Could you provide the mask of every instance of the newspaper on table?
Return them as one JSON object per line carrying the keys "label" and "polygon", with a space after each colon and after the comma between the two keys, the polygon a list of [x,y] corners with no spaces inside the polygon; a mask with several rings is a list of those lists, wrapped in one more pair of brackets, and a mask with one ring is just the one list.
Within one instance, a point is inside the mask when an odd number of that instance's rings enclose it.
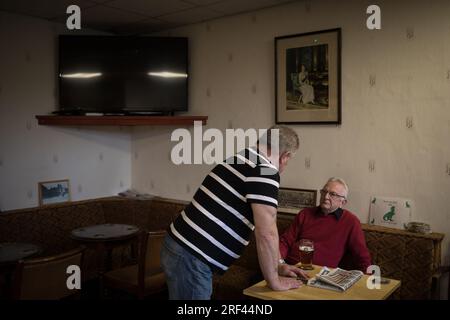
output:
{"label": "newspaper on table", "polygon": [[319,273],[314,277],[309,280],[307,284],[309,286],[332,290],[340,292],[346,291],[348,289],[358,281],[363,275],[362,271],[356,270],[346,270],[338,268],[331,271],[328,267],[323,267]]}

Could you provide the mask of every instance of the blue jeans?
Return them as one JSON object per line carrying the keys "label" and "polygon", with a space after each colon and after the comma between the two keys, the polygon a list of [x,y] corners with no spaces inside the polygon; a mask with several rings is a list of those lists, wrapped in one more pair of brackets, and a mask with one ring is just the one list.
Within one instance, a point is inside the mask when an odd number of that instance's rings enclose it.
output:
{"label": "blue jeans", "polygon": [[161,264],[166,276],[167,283],[169,291],[169,300],[210,300],[212,292],[212,271],[210,267],[176,242],[169,234],[165,237],[161,252]]}

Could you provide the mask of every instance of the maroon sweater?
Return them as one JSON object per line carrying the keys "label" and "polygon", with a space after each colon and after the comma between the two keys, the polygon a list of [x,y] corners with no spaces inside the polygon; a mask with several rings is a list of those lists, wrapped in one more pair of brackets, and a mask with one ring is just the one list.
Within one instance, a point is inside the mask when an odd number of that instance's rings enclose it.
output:
{"label": "maroon sweater", "polygon": [[314,207],[302,210],[296,217],[293,222],[280,238],[280,252],[282,257],[290,264],[295,264],[299,262],[299,250],[298,246],[300,239],[309,239],[314,241],[314,249],[313,264],[330,267],[334,268],[338,266],[344,256],[351,256],[352,265],[361,271],[366,272],[369,265],[371,265],[371,258],[365,243],[364,235],[358,218],[348,210],[343,209],[339,209],[332,213],[326,215],[321,212],[320,207]]}

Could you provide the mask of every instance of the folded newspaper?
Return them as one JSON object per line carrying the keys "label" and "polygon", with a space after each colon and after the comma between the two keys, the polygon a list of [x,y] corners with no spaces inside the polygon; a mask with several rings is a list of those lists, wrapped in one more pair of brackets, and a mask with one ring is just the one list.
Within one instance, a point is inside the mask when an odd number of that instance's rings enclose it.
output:
{"label": "folded newspaper", "polygon": [[345,291],[358,281],[363,275],[362,271],[356,270],[350,270],[350,271],[338,268],[331,270],[324,266],[319,273],[314,277],[309,280],[307,284],[309,286],[332,290],[336,291],[341,292]]}

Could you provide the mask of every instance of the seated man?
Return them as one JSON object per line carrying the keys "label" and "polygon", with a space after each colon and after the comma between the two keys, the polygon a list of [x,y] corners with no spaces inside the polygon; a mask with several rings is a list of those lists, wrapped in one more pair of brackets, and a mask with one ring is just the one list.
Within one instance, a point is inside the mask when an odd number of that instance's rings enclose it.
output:
{"label": "seated man", "polygon": [[320,192],[320,206],[302,210],[297,216],[281,237],[279,243],[281,256],[288,264],[295,264],[299,262],[299,241],[302,239],[311,239],[314,243],[314,247],[313,264],[335,268],[340,264],[344,257],[350,256],[352,266],[366,273],[368,265],[371,265],[371,258],[365,243],[364,235],[358,218],[348,210],[341,208],[347,203],[348,188],[346,184],[342,179],[336,178],[330,178]]}

